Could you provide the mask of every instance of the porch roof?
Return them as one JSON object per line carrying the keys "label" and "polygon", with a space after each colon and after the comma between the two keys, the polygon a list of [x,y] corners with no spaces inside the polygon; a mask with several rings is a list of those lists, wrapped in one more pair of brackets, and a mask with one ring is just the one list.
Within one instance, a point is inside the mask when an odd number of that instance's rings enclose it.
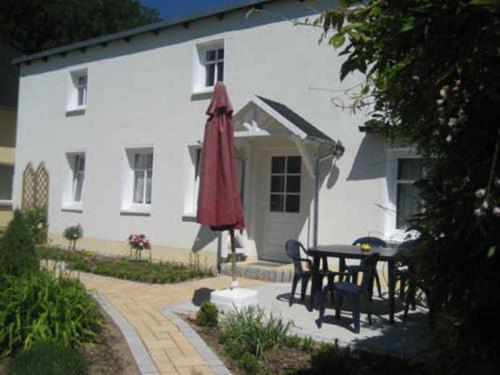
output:
{"label": "porch roof", "polygon": [[309,137],[320,139],[330,142],[335,143],[331,138],[298,114],[283,104],[261,96],[256,96],[269,106],[301,130]]}
{"label": "porch roof", "polygon": [[[235,123],[242,127],[242,131],[235,131],[236,137],[242,137],[268,135],[292,135],[295,139],[306,140],[306,139],[322,143],[327,143],[333,145],[337,143],[327,135],[284,104],[278,102],[261,96],[255,95],[252,99],[239,110],[234,116]],[[271,124],[279,124],[280,130]]]}

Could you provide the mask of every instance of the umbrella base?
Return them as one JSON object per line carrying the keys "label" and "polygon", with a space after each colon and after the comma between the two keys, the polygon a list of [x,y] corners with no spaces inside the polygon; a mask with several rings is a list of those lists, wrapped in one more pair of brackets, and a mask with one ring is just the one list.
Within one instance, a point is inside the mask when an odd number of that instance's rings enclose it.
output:
{"label": "umbrella base", "polygon": [[240,309],[249,306],[258,306],[258,292],[254,290],[247,289],[241,288],[235,288],[233,289],[224,289],[211,292],[210,301],[213,303],[221,310],[227,311],[235,309],[239,310]]}

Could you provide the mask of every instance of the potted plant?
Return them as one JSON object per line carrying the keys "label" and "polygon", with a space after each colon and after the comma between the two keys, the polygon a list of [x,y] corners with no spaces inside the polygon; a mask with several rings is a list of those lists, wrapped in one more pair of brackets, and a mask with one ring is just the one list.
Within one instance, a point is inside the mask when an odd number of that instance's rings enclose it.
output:
{"label": "potted plant", "polygon": [[79,223],[78,225],[68,227],[64,230],[63,235],[69,242],[69,249],[76,250],[76,241],[82,237],[83,235],[83,230]]}
{"label": "potted plant", "polygon": [[128,242],[131,250],[130,255],[130,259],[136,261],[142,261],[142,252],[145,250],[149,250],[149,262],[151,262],[151,245],[150,241],[145,234],[131,234],[128,239]]}

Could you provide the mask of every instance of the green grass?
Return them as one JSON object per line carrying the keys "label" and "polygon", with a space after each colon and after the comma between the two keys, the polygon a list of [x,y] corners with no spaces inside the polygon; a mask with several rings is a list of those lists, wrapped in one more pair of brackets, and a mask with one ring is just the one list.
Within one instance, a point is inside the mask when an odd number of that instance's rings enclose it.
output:
{"label": "green grass", "polygon": [[213,272],[211,269],[200,267],[199,263],[187,264],[168,262],[157,262],[151,263],[130,261],[128,258],[120,257],[109,257],[101,256],[88,252],[66,250],[54,247],[38,247],[37,251],[40,255],[42,259],[47,259],[66,262],[67,268],[75,270],[140,282],[163,284],[181,282],[187,280],[213,276]]}

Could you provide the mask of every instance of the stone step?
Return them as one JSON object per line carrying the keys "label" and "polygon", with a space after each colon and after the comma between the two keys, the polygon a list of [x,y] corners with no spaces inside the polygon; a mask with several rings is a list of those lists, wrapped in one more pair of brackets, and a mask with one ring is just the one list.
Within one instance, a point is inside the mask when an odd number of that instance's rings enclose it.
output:
{"label": "stone step", "polygon": [[[266,281],[270,282],[285,283],[291,282],[293,277],[293,270],[284,270],[279,268],[275,269],[268,267],[256,266],[241,264],[237,264],[236,269],[236,273],[238,277]],[[221,263],[221,273],[225,275],[231,276],[231,263]]]}

